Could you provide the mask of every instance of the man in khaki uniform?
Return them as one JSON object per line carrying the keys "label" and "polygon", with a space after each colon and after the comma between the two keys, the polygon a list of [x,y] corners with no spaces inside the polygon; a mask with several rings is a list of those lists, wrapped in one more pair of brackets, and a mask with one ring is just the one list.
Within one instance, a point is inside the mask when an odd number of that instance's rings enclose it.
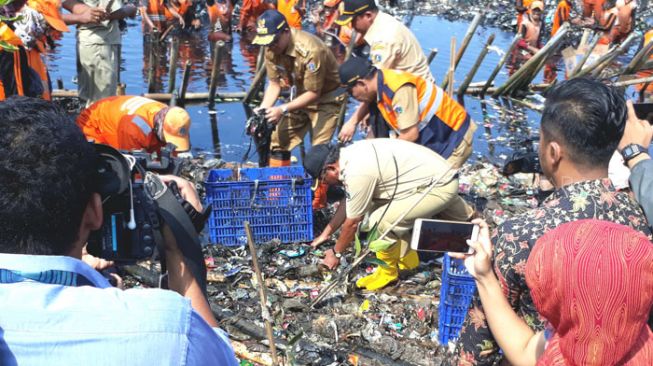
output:
{"label": "man in khaki uniform", "polygon": [[[266,109],[266,117],[269,122],[278,124],[272,136],[270,166],[290,166],[290,151],[302,142],[309,129],[311,131],[312,146],[330,142],[336,126],[342,91],[339,87],[338,64],[332,52],[319,38],[305,31],[290,29],[283,15],[275,10],[266,10],[257,21],[257,35],[252,43],[268,47],[265,54],[265,65],[269,81],[260,108]],[[291,86],[291,101],[274,107],[282,88]],[[293,98],[295,88],[297,96]]]}
{"label": "man in khaki uniform", "polygon": [[[311,244],[316,247],[327,240],[337,229],[342,228],[334,248],[325,252],[324,264],[333,269],[338,265],[343,254],[354,238],[358,224],[363,221],[364,215],[369,214],[367,227],[362,229],[368,230],[378,223],[378,230],[381,234],[391,227],[402,215],[406,214],[386,238],[396,242],[393,246],[384,251],[377,252],[377,258],[387,263],[388,267],[378,267],[374,273],[357,281],[357,287],[377,290],[397,280],[399,269],[414,269],[419,263],[417,253],[409,249],[412,228],[416,218],[429,218],[437,214],[444,219],[462,221],[470,218],[474,211],[458,196],[458,181],[455,171],[447,161],[435,152],[421,145],[398,139],[371,139],[356,142],[349,146],[341,148],[331,145],[315,145],[305,156],[304,165],[308,173],[315,179],[320,179],[330,185],[343,185],[346,192],[346,198],[339,206],[333,218],[321,234]],[[422,194],[433,182],[438,182],[423,199]],[[417,205],[411,209],[418,200]]]}
{"label": "man in khaki uniform", "polygon": [[[434,82],[428,63],[421,46],[412,32],[401,22],[392,16],[379,10],[374,0],[344,0],[344,10],[335,23],[342,25],[351,24],[358,33],[362,34],[365,41],[370,47],[370,59],[375,67],[381,69],[391,69],[403,71],[419,76],[426,80]],[[362,103],[343,127],[338,138],[343,141],[350,141],[355,131],[357,124],[361,121],[371,112],[371,118],[379,121],[372,121],[371,125],[377,124],[374,132],[376,137],[387,137],[388,131],[383,128],[381,118],[372,118],[379,114],[375,107],[367,103]]]}

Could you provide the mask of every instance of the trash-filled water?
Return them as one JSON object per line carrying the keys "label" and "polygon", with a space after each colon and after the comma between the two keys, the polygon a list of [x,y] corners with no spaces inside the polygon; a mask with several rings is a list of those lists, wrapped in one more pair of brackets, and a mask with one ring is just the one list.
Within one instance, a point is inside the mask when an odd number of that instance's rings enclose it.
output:
{"label": "trash-filled water", "polygon": [[[483,126],[477,133],[474,144],[476,154],[500,160],[508,155],[512,145],[517,147],[536,125],[540,117],[537,113],[517,105],[510,105],[502,109],[496,100],[489,99],[484,102],[475,97],[465,96],[464,103],[471,116]],[[244,134],[245,110],[240,102],[216,104],[217,116],[213,124],[206,103],[187,106],[192,119],[191,140],[194,152],[204,151],[213,152],[226,161],[241,161],[249,145],[249,137]],[[467,30],[468,21],[449,21],[439,16],[413,16],[407,21],[427,55],[434,48],[439,50],[430,68],[439,83],[443,79],[449,64],[450,37],[455,36],[459,45]],[[147,40],[142,34],[140,19],[127,20],[127,29],[123,32],[120,82],[125,83],[128,96],[146,93],[149,66]],[[238,34],[234,32],[234,40],[226,45],[221,67],[222,72],[218,85],[218,92],[245,92],[253,79],[258,49],[247,44]],[[181,83],[181,70],[188,59],[193,66],[187,92],[208,92],[211,67],[211,52],[205,29],[198,31],[186,31],[174,34],[180,38],[180,45],[176,86]],[[490,34],[496,34],[493,50],[488,55],[473,81],[484,81],[498,62],[502,51],[508,47],[514,34],[492,27],[479,27],[455,73],[456,86],[460,84],[471,67]],[[62,79],[66,89],[77,89],[74,80],[76,74],[75,45],[75,30],[71,26],[71,32],[60,41],[58,47],[49,56],[49,67],[52,80]],[[158,60],[155,76],[155,92],[166,92],[168,83],[168,63],[167,56],[170,46],[169,37],[156,52],[164,57]],[[496,79],[495,86],[506,79],[507,71],[503,70]],[[350,102],[349,113],[353,110],[356,102]]]}

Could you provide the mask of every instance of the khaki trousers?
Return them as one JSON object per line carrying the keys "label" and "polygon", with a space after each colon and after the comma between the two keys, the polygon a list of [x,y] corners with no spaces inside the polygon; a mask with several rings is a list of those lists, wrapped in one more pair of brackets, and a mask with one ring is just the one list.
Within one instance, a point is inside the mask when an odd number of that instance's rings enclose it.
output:
{"label": "khaki trousers", "polygon": [[78,44],[78,63],[77,67],[78,77],[78,92],[80,99],[85,100],[87,107],[98,100],[115,95],[116,93],[119,62],[119,49],[120,45],[102,44]]}
{"label": "khaki trousers", "polygon": [[340,103],[334,102],[321,103],[316,106],[311,106],[301,110],[291,112],[280,120],[276,128],[271,137],[271,151],[277,150],[290,151],[302,142],[307,132],[311,131],[311,145],[313,146],[330,142],[336,128],[338,115],[340,108]]}
{"label": "khaki trousers", "polygon": [[471,155],[473,151],[473,140],[474,134],[477,129],[476,123],[472,120],[470,120],[470,125],[463,138],[463,139],[459,144],[454,150],[451,155],[447,160],[455,169],[459,169],[467,160]]}
{"label": "khaki trousers", "polygon": [[[388,235],[388,239],[398,241],[402,247],[401,256],[405,255],[409,249],[414,221],[419,218],[432,218],[436,215],[442,219],[457,221],[465,221],[469,220],[474,211],[458,194],[458,179],[454,179],[443,186],[434,188],[396,225]],[[371,229],[378,221],[378,227],[379,235],[385,232],[392,224],[415,204],[422,196],[422,190],[408,197],[400,200],[394,200],[375,209],[369,217],[367,230]],[[385,214],[383,214],[388,205],[390,206]]]}

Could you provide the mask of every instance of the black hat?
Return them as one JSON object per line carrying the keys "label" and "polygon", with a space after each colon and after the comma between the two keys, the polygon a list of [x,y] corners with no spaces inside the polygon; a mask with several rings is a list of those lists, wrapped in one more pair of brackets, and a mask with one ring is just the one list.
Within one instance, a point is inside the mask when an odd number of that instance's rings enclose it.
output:
{"label": "black hat", "polygon": [[351,57],[339,67],[339,76],[341,84],[345,85],[349,87],[353,86],[359,79],[367,77],[375,68],[369,60],[365,58],[359,57]]}
{"label": "black hat", "polygon": [[283,30],[288,28],[288,24],[283,14],[276,10],[271,9],[264,12],[257,20],[257,36],[253,39],[252,44],[266,46],[270,44],[274,41],[275,36]]}
{"label": "black hat", "polygon": [[338,149],[338,145],[326,144],[321,144],[312,147],[306,154],[304,158],[303,163],[305,169],[310,176],[317,182],[319,179],[327,159],[334,149]]}
{"label": "black hat", "polygon": [[351,22],[354,16],[358,15],[370,10],[374,10],[378,8],[374,0],[344,0],[344,9],[339,17],[335,22],[339,25],[345,25]]}

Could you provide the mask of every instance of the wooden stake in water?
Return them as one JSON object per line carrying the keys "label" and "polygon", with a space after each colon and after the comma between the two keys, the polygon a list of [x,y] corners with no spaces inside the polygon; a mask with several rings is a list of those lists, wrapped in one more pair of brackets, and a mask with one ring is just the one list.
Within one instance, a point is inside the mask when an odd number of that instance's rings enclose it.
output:
{"label": "wooden stake in water", "polygon": [[177,66],[178,62],[179,42],[178,37],[173,36],[170,45],[169,68],[168,83],[168,93],[172,93],[175,89],[176,79]]}
{"label": "wooden stake in water", "polygon": [[443,81],[442,88],[447,89],[448,84],[450,80],[453,81],[449,74],[454,72],[464,54],[472,38],[484,15],[483,13],[478,13],[471,22],[457,55],[456,56],[452,72],[448,72]]}
{"label": "wooden stake in water", "polygon": [[458,89],[457,94],[459,97],[463,96],[471,82],[472,82],[473,78],[480,67],[489,50],[489,48],[492,44],[495,38],[495,34],[491,34],[482,50],[481,51],[475,63],[467,75],[465,79]]}
{"label": "wooden stake in water", "polygon": [[453,95],[453,89],[455,69],[456,65],[455,64],[455,53],[456,41],[455,37],[451,37],[450,54],[450,67],[447,74],[447,79],[445,83],[443,88],[446,88],[449,96],[452,97]]}
{"label": "wooden stake in water", "polygon": [[213,60],[209,91],[209,108],[213,109],[215,102],[215,95],[217,88],[217,82],[219,77],[220,71],[220,67],[222,56],[222,49],[226,43],[222,41],[215,42],[215,44],[213,56]]}
{"label": "wooden stake in water", "polygon": [[179,106],[183,106],[185,105],[185,101],[187,89],[189,81],[191,69],[191,61],[187,60],[184,66],[182,78],[182,83],[180,86],[178,94],[178,104]]}
{"label": "wooden stake in water", "polygon": [[278,364],[275,341],[273,331],[271,320],[271,315],[267,307],[267,291],[265,284],[258,262],[256,249],[249,222],[245,220],[244,225],[248,243],[249,250],[252,258],[252,264],[255,272],[259,290],[260,302],[262,315],[265,325],[266,334],[269,342],[269,347],[271,354],[273,365],[277,365]]}

